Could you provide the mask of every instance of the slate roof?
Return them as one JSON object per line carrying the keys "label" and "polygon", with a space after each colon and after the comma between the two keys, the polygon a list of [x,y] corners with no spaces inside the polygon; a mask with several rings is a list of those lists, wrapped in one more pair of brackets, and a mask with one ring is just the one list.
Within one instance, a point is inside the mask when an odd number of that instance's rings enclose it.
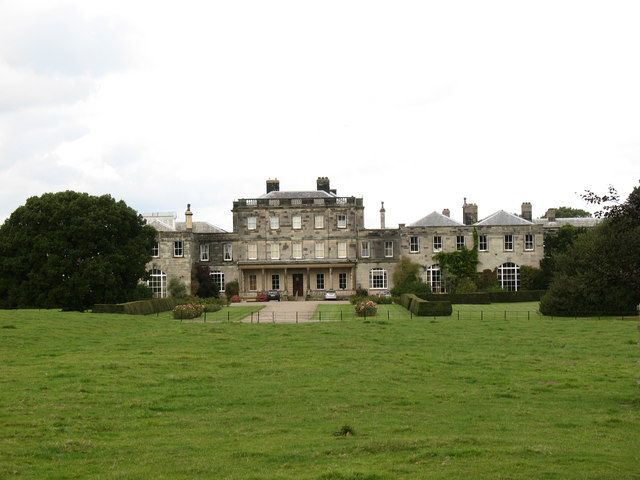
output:
{"label": "slate roof", "polygon": [[165,223],[160,221],[156,219],[151,219],[147,218],[147,225],[151,226],[157,230],[158,231],[174,231],[175,229]]}
{"label": "slate roof", "polygon": [[419,220],[409,225],[409,226],[414,227],[437,227],[462,226],[464,225],[440,213],[433,211],[433,212]]}
{"label": "slate roof", "polygon": [[[227,233],[226,231],[214,225],[207,222],[197,221],[193,221],[193,233]],[[176,231],[185,231],[186,229],[185,222],[176,222]]]}
{"label": "slate roof", "polygon": [[263,195],[257,198],[266,199],[280,199],[303,198],[336,198],[337,195],[320,190],[314,191],[273,191]]}
{"label": "slate roof", "polygon": [[503,210],[500,210],[478,222],[473,225],[478,226],[493,226],[526,225],[533,225],[533,222],[527,220],[514,214],[509,213]]}
{"label": "slate roof", "polygon": [[571,225],[575,227],[581,228],[590,228],[595,226],[602,221],[602,219],[593,217],[570,217],[568,218],[558,218],[553,222],[548,221],[548,219],[544,218],[535,219],[534,221],[536,224],[540,224],[547,228],[560,227],[564,225]]}

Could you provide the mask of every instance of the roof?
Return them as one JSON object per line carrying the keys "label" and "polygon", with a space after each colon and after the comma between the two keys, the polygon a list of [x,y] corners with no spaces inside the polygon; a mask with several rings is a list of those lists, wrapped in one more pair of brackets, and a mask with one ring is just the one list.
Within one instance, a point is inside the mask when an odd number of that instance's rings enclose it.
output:
{"label": "roof", "polygon": [[303,198],[336,198],[338,195],[321,190],[317,190],[313,191],[273,191],[263,195],[257,198],[266,199],[280,199]]}
{"label": "roof", "polygon": [[[192,231],[195,233],[227,233],[226,231],[214,225],[207,222],[198,221],[194,221]],[[176,222],[176,231],[182,231],[186,230],[185,222]]]}
{"label": "roof", "polygon": [[602,221],[602,218],[586,217],[570,217],[566,218],[556,218],[556,221],[551,222],[546,218],[535,219],[534,222],[548,228],[561,227],[564,225],[571,225],[575,227],[582,228],[587,228],[594,227]]}
{"label": "roof", "polygon": [[145,218],[147,222],[147,226],[148,225],[154,228],[158,231],[173,231],[176,229],[171,226],[163,222],[158,219],[152,218]]}
{"label": "roof", "polygon": [[478,222],[473,225],[478,226],[498,226],[521,225],[533,225],[533,222],[527,220],[514,214],[509,213],[503,210],[500,210]]}
{"label": "roof", "polygon": [[415,227],[437,227],[460,226],[464,225],[440,213],[433,211],[433,212],[419,220],[413,223],[408,226]]}

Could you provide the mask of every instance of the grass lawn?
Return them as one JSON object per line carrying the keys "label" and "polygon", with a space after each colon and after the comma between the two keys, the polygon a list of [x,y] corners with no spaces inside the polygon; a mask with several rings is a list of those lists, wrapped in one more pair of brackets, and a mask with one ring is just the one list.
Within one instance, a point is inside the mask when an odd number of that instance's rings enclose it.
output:
{"label": "grass lawn", "polygon": [[[427,479],[625,479],[640,478],[640,404],[638,332],[636,322],[614,320],[532,319],[500,317],[461,321],[454,318],[403,318],[296,324],[193,323],[152,316],[101,315],[25,310],[0,312],[0,478],[121,479],[141,478],[316,479],[328,480]],[[345,424],[356,432],[351,436],[333,435]]]}
{"label": "grass lawn", "polygon": [[[234,322],[242,320],[253,313],[263,309],[265,305],[261,304],[254,305],[225,307],[216,312],[208,312],[204,315],[196,319],[188,320],[183,320],[186,322],[212,322]],[[160,318],[167,319],[173,319],[173,315],[171,311],[163,312],[157,315]]]}

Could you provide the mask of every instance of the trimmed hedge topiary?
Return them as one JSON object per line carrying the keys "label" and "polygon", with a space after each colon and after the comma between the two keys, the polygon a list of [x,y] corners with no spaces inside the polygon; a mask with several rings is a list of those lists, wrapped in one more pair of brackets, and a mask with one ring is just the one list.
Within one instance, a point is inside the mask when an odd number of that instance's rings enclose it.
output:
{"label": "trimmed hedge topiary", "polygon": [[462,294],[435,294],[421,295],[420,299],[431,301],[448,301],[453,304],[480,304],[524,302],[535,301],[539,301],[545,291],[541,290],[522,290],[520,291],[481,292]]}
{"label": "trimmed hedge topiary", "polygon": [[94,313],[112,313],[136,315],[145,315],[173,310],[172,309],[178,304],[182,302],[178,299],[169,297],[167,298],[156,298],[147,300],[143,300],[118,304],[97,304],[93,306],[92,311]]}
{"label": "trimmed hedge topiary", "polygon": [[450,316],[452,313],[452,306],[450,301],[427,301],[417,297],[411,300],[411,312],[417,316]]}

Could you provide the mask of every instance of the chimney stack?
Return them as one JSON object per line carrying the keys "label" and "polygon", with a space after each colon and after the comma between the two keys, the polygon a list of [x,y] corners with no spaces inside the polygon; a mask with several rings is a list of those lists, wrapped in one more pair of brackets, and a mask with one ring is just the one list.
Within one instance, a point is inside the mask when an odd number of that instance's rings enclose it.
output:
{"label": "chimney stack", "polygon": [[442,215],[447,216],[445,217],[450,217],[450,210],[447,208],[446,208],[442,211]]}
{"label": "chimney stack", "polygon": [[328,177],[318,177],[317,180],[317,190],[320,191],[324,191],[328,193],[331,193],[330,185],[330,181]]}
{"label": "chimney stack", "polygon": [[546,213],[546,217],[549,222],[555,222],[556,220],[556,209],[554,208],[549,208]]}
{"label": "chimney stack", "polygon": [[193,223],[192,218],[193,214],[190,209],[190,204],[187,204],[187,209],[185,213],[185,222],[186,232],[187,230],[189,232],[193,230]]}
{"label": "chimney stack", "polygon": [[464,225],[471,225],[478,222],[478,208],[476,204],[468,204],[465,196],[463,207],[463,221]]}
{"label": "chimney stack", "polygon": [[381,229],[385,229],[385,213],[386,211],[384,207],[384,202],[382,202],[380,212],[380,227]]}
{"label": "chimney stack", "polygon": [[268,179],[266,182],[266,192],[267,194],[273,191],[279,191],[279,180],[277,179]]}
{"label": "chimney stack", "polygon": [[521,206],[521,217],[529,221],[532,221],[532,204],[529,202],[523,202]]}

